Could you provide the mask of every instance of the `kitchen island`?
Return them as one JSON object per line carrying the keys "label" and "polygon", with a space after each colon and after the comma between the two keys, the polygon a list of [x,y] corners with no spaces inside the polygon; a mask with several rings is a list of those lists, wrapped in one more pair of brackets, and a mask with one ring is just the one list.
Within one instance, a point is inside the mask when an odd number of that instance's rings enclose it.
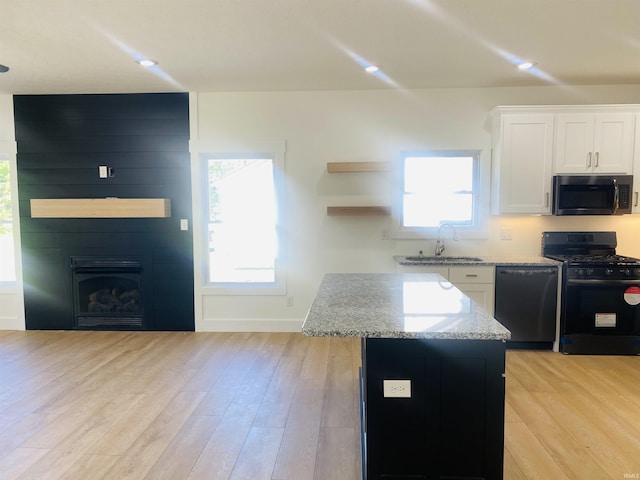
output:
{"label": "kitchen island", "polygon": [[451,284],[437,274],[326,274],[303,325],[303,333],[312,336],[360,337],[362,344],[362,365],[360,374],[363,460],[363,480],[480,479],[503,479],[505,341],[511,336],[508,330]]}

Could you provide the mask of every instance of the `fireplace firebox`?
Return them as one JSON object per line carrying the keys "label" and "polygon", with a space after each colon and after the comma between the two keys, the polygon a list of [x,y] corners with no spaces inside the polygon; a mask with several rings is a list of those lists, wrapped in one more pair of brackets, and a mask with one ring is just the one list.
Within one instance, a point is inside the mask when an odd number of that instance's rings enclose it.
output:
{"label": "fireplace firebox", "polygon": [[107,257],[71,257],[71,265],[74,301],[74,315],[73,322],[74,328],[137,329],[144,328],[143,267],[142,259],[130,257],[123,258]]}

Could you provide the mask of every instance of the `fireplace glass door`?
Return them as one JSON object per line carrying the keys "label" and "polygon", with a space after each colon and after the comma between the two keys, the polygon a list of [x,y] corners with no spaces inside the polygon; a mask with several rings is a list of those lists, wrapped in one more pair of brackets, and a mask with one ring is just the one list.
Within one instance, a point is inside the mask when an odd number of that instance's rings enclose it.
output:
{"label": "fireplace glass door", "polygon": [[142,265],[139,260],[128,258],[105,258],[73,257],[71,263],[74,291],[74,327],[79,328],[93,328],[97,327],[112,328],[134,328],[138,329],[143,327],[144,317],[142,293]]}

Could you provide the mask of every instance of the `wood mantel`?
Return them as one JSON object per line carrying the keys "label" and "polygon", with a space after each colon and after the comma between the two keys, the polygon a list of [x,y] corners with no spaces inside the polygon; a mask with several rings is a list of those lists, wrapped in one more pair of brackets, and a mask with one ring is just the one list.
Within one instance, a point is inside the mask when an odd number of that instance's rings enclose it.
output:
{"label": "wood mantel", "polygon": [[391,162],[376,162],[371,161],[367,162],[327,162],[327,173],[349,173],[372,172],[385,172],[391,170]]}
{"label": "wood mantel", "polygon": [[166,218],[171,217],[171,200],[164,198],[64,198],[60,199],[30,199],[31,218]]}

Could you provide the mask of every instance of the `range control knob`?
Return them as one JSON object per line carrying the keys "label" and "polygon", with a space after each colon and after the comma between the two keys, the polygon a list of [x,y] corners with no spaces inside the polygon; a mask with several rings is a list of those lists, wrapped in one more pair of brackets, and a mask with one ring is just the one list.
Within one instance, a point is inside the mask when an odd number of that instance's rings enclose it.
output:
{"label": "range control knob", "polygon": [[609,276],[613,274],[615,270],[608,268],[606,269],[605,270],[605,275]]}
{"label": "range control knob", "polygon": [[577,275],[580,276],[584,276],[584,270],[582,269],[577,269],[576,272]]}

